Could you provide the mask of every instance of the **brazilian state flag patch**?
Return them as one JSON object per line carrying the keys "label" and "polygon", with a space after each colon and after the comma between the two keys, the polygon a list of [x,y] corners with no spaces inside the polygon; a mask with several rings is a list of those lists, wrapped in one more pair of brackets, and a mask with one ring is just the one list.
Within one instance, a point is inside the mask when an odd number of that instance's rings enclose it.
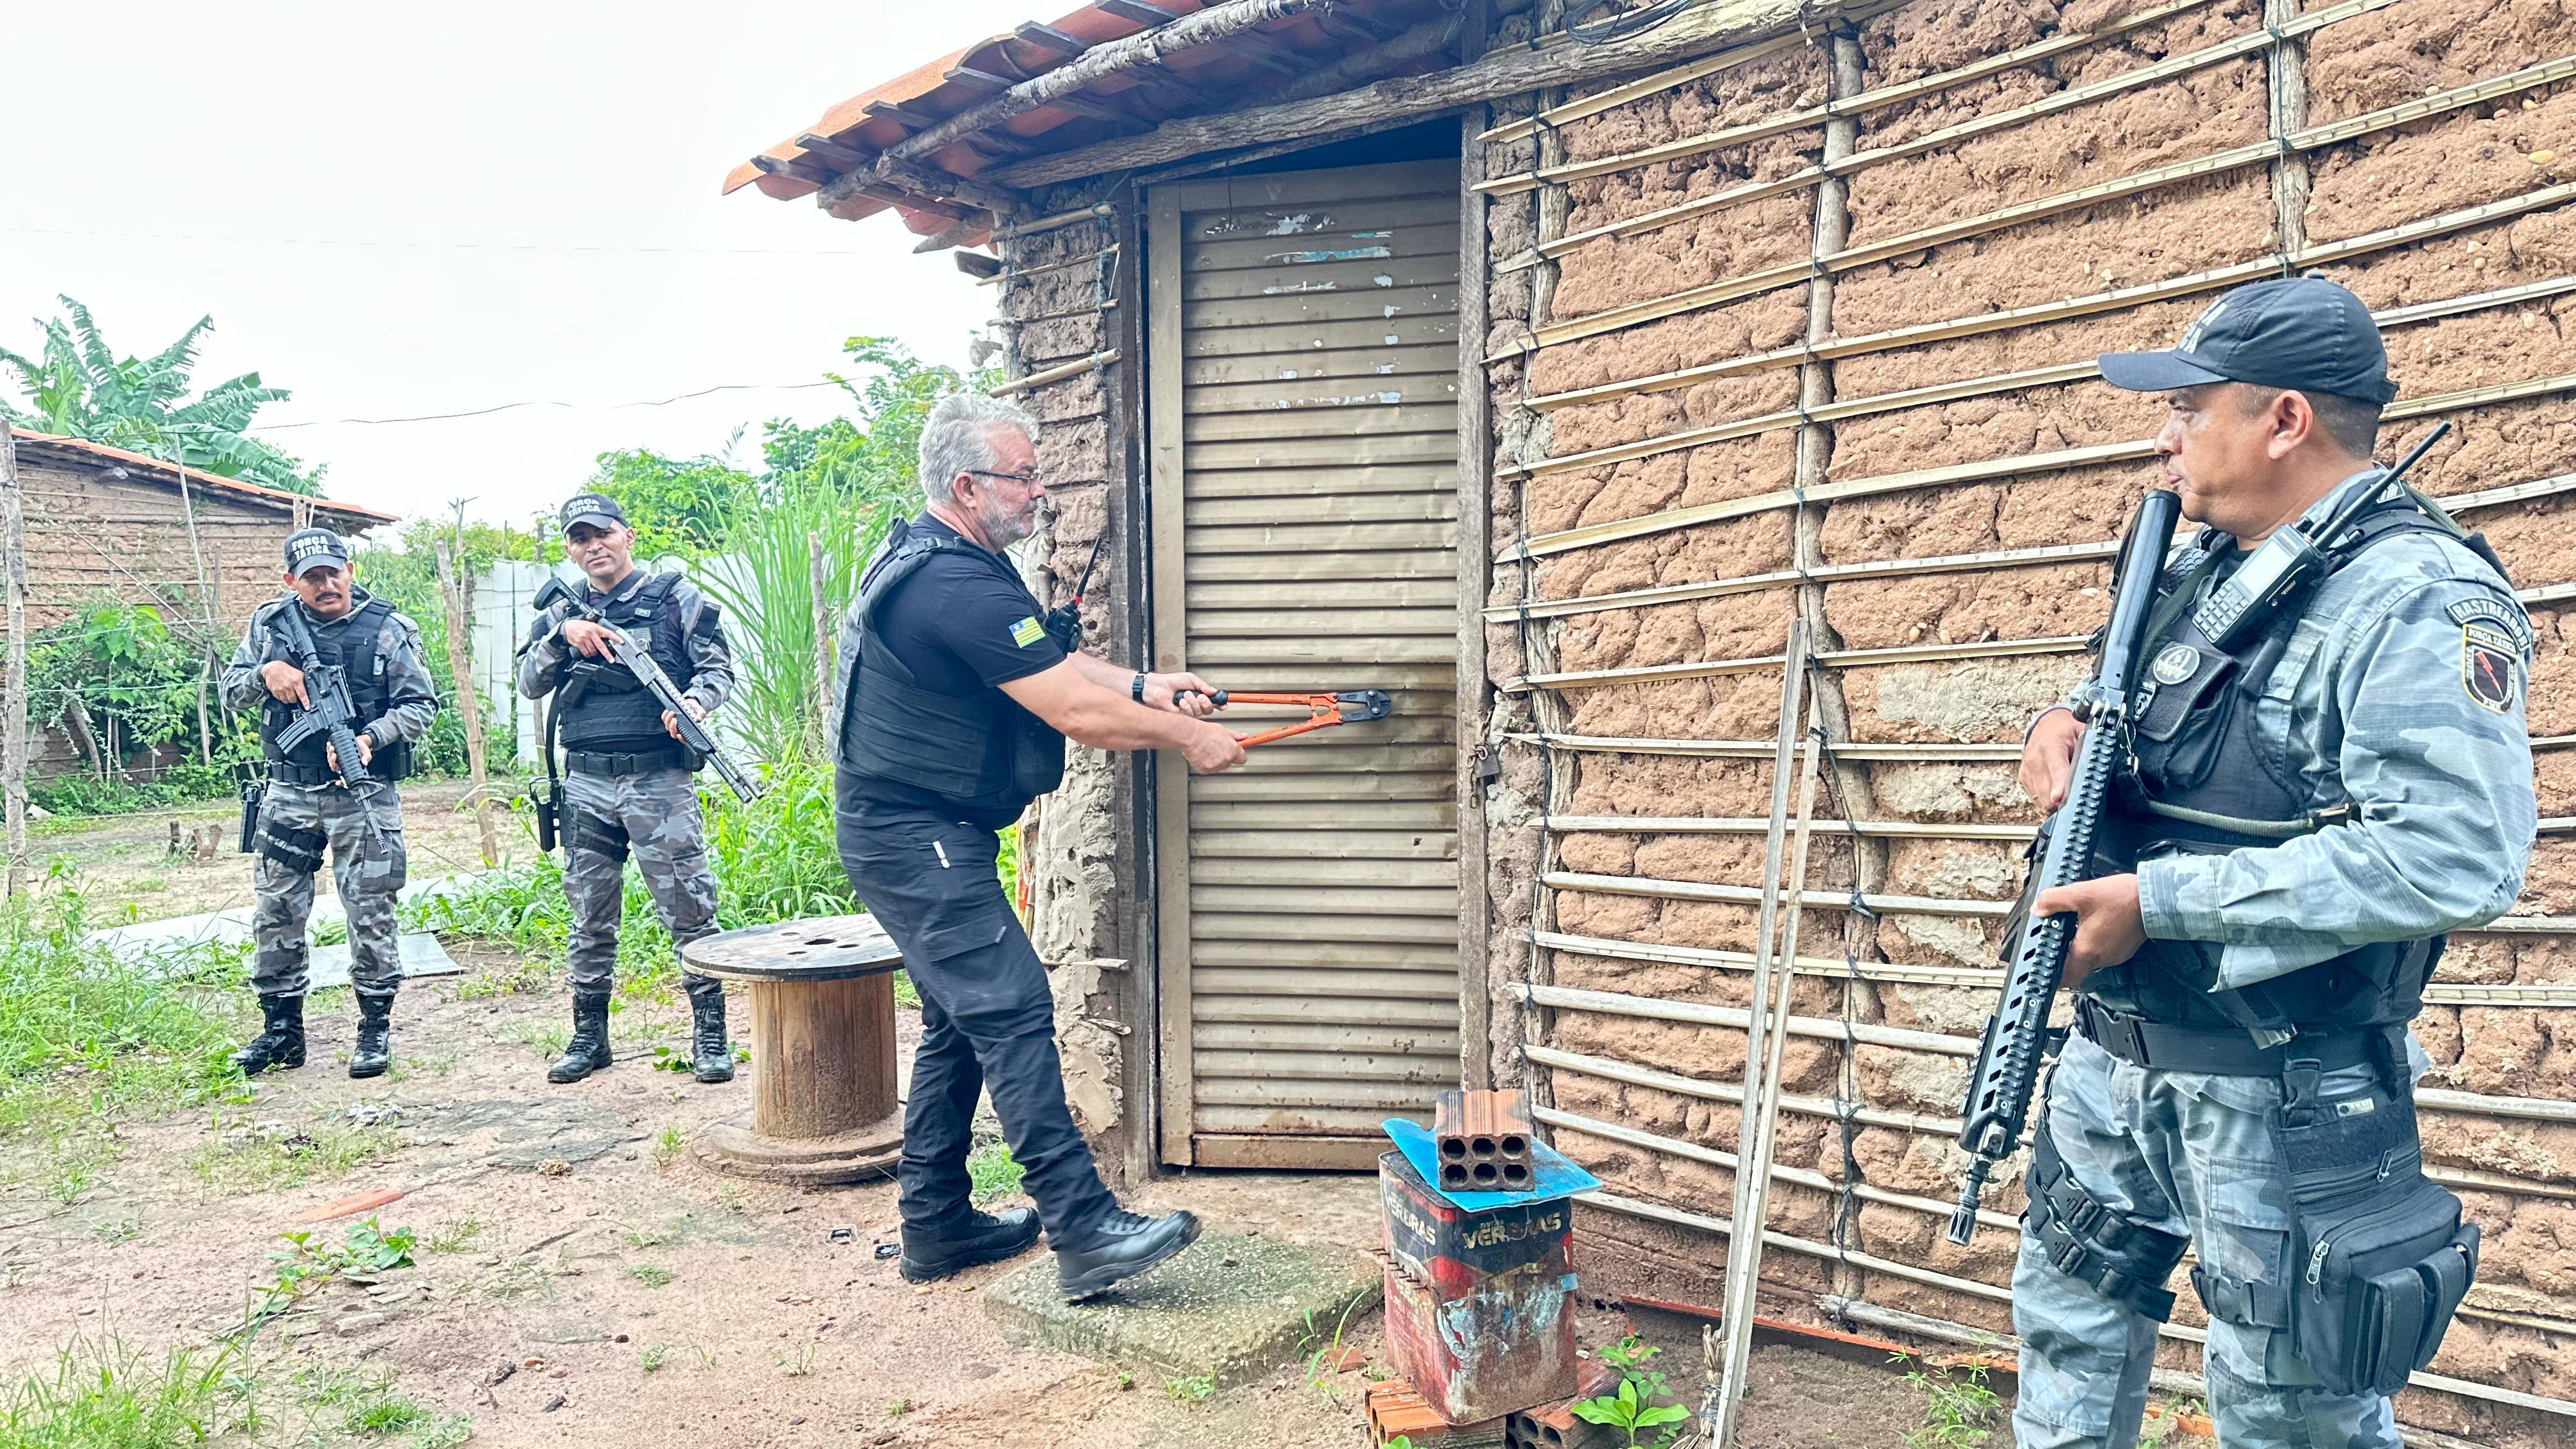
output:
{"label": "brazilian state flag patch", "polygon": [[1031,615],[1018,621],[1011,627],[1011,637],[1019,648],[1029,648],[1043,637],[1043,629],[1038,619]]}
{"label": "brazilian state flag patch", "polygon": [[2516,702],[2516,666],[2519,654],[2511,638],[2499,629],[2473,621],[2462,626],[2462,679],[2464,691],[2473,702],[2498,713],[2508,713]]}

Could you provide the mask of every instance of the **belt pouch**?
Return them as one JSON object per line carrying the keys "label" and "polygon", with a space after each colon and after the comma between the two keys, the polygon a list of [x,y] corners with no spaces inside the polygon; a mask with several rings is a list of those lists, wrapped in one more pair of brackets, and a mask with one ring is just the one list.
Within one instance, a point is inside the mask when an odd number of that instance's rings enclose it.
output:
{"label": "belt pouch", "polygon": [[2392,1395],[2431,1360],[2476,1273],[2480,1230],[2462,1217],[2460,1199],[2423,1175],[2412,1102],[2374,1087],[2361,1095],[2295,1106],[2282,1134],[2298,1252],[2291,1264],[2291,1326],[2295,1347],[2331,1393]]}

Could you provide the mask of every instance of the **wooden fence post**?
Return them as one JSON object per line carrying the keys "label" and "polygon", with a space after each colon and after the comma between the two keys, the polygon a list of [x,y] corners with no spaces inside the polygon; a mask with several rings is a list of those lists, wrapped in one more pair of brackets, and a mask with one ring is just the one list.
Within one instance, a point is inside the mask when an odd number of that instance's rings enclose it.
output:
{"label": "wooden fence post", "polygon": [[815,696],[818,707],[815,717],[816,737],[824,753],[833,747],[828,721],[837,719],[837,702],[834,697],[836,656],[835,635],[826,594],[826,550],[820,533],[809,531],[809,581],[817,674]]}
{"label": "wooden fence post", "polygon": [[477,684],[473,676],[467,631],[470,615],[466,592],[450,541],[442,538],[435,543],[435,565],[447,621],[446,642],[449,666],[456,686],[457,706],[466,736],[471,792],[475,801],[482,859],[487,867],[499,863],[499,846],[486,787],[486,749]]}
{"label": "wooden fence post", "polygon": [[14,439],[5,423],[0,423],[0,573],[5,573],[6,652],[5,683],[0,683],[0,764],[0,790],[5,792],[6,895],[14,897],[23,889],[27,855],[27,811],[28,721],[23,506],[15,466]]}

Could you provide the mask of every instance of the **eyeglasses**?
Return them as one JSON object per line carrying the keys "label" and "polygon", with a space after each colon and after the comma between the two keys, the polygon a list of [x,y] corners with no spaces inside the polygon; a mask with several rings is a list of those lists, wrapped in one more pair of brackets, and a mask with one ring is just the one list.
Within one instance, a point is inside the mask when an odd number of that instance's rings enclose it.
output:
{"label": "eyeglasses", "polygon": [[1033,468],[1025,472],[1003,472],[991,470],[969,469],[963,471],[971,475],[1012,481],[1024,488],[1036,487],[1042,478],[1040,470]]}

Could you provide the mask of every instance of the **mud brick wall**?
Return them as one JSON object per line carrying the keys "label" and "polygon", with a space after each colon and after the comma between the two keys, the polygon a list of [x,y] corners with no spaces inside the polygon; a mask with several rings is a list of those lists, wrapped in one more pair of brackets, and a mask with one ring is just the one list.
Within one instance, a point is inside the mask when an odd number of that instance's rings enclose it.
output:
{"label": "mud brick wall", "polygon": [[[1032,940],[1050,972],[1069,1099],[1079,1122],[1113,1178],[1146,1170],[1125,1105],[1131,1092],[1151,1090],[1138,1076],[1147,1066],[1124,1048],[1141,1010],[1129,964],[1146,958],[1145,913],[1136,908],[1135,775],[1128,757],[1072,744],[1063,783],[1023,818],[1019,863],[1030,901]],[[1134,630],[1141,616],[1119,541],[1134,534],[1118,419],[1122,364],[1112,362],[1013,395],[1041,421],[1038,456],[1051,503],[1024,557],[1030,589],[1051,607],[1068,599],[1096,541],[1109,533],[1083,602],[1083,648],[1107,658],[1132,661],[1138,654]],[[994,283],[1005,374],[1017,379],[1116,350],[1124,300],[1133,290],[1115,219],[1104,218],[1006,241],[1000,249],[1006,271]]]}
{"label": "mud brick wall", "polygon": [[[1886,824],[1881,833],[1815,835],[1795,981],[1769,1227],[1814,1247],[1765,1252],[1767,1310],[1812,1316],[1825,1292],[2000,1331],[2016,1234],[1995,1224],[1956,1249],[1940,1233],[1964,1160],[1950,1139],[1975,1035],[1993,1001],[2000,914],[2021,883],[2020,832],[2038,819],[2010,763],[2027,720],[2085,673],[2079,641],[2108,614],[2109,550],[2156,471],[2145,449],[2162,405],[2106,386],[2086,366],[2098,351],[2164,346],[2227,285],[2319,266],[2381,311],[2401,396],[2379,443],[2385,459],[2440,417],[2455,428],[2414,475],[2496,544],[2540,632],[2529,710],[2545,822],[2513,928],[2455,936],[2416,1032],[2430,1056],[2423,1141],[2488,1235],[2480,1283],[2432,1371],[2511,1392],[2576,1401],[2576,933],[2576,748],[2576,295],[2576,82],[2537,68],[2576,54],[2576,10],[2555,0],[2401,0],[2376,6],[2213,0],[2137,25],[2146,0],[1920,0],[1799,45],[1488,145],[1490,177],[1577,161],[1610,169],[1494,198],[1488,328],[1497,467],[1486,646],[1502,772],[1488,792],[1495,1075],[1526,1084],[1557,1141],[1630,1205],[1583,1216],[1617,1283],[1674,1300],[1716,1303],[1725,1241],[1702,1223],[1729,1213],[1746,1035],[1705,1011],[1749,1003],[1756,907],[1705,889],[1758,890],[1789,625],[1809,620],[1831,763],[1815,814]],[[2398,1404],[2406,1422],[2501,1444],[2562,1443],[2569,1419],[2495,1398],[2411,1389]],[[2104,29],[2116,32],[1980,78],[1943,79],[2003,52]],[[1987,1207],[2019,1212],[2019,1162],[1998,1171]],[[1524,995],[1572,989],[1625,997],[1615,1010]],[[1948,234],[1911,252],[1846,254],[1937,228]],[[1760,122],[1770,135],[1696,148],[1692,138]],[[1498,109],[1498,120],[1563,104],[1551,94]],[[2196,1345],[2173,1336],[2165,1361],[2196,1370]],[[2207,1321],[2185,1287],[2177,1325]],[[2510,502],[2470,496],[2538,484]]]}

